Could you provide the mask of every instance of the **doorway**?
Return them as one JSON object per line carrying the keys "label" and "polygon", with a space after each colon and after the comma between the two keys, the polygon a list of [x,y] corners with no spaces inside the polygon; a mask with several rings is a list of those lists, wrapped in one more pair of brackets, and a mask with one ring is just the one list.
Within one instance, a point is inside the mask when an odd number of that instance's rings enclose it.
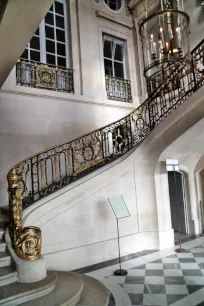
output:
{"label": "doorway", "polygon": [[181,239],[185,239],[189,236],[187,212],[186,190],[185,181],[185,177],[183,173],[181,172],[177,172],[177,170],[174,174],[174,172],[168,172],[169,191],[170,203],[171,213],[172,227],[174,230],[175,241],[176,243],[179,239],[178,235],[179,229],[179,223],[180,225]]}

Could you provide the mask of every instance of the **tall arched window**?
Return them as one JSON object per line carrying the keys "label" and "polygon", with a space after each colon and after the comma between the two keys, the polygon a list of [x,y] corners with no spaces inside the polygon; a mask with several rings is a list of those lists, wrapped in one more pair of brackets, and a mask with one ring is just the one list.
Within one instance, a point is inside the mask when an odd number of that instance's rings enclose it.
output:
{"label": "tall arched window", "polygon": [[109,7],[111,9],[116,11],[120,9],[121,8],[121,4],[122,0],[105,0],[105,2]]}

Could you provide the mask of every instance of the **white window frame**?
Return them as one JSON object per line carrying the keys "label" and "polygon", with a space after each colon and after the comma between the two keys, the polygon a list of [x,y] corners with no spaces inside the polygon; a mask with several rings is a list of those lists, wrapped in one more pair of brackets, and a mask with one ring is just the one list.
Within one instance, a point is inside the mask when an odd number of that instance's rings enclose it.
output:
{"label": "white window frame", "polygon": [[[45,27],[45,17],[40,24],[39,27],[40,47],[40,62],[43,63],[47,63],[46,57],[46,53],[51,54],[49,55],[55,56],[55,62],[57,62],[57,56],[61,57],[57,53],[57,40],[46,38]],[[54,15],[62,16],[62,15],[55,13],[55,7],[54,5],[55,1],[63,4],[64,8],[64,21],[65,41],[65,56],[61,56],[62,58],[66,58],[66,66],[64,67],[69,68],[70,66],[70,58],[68,40],[69,42],[68,35],[68,22],[67,5],[67,1],[65,0],[54,0],[52,6],[53,4],[53,9]],[[50,53],[46,52],[46,39],[47,39],[54,42],[55,44],[55,53]],[[56,39],[56,29],[63,30],[62,28],[57,28],[55,22],[56,24],[55,17],[54,20],[54,25],[50,27],[54,28],[55,36]],[[28,44],[29,47],[25,49],[30,49],[30,42]],[[31,49],[32,50],[36,51],[34,50],[36,49]]]}
{"label": "white window frame", "polygon": [[[123,79],[125,80],[127,78],[126,63],[126,41],[125,41],[121,39],[121,40],[115,37],[109,36],[106,34],[104,35],[103,36],[103,59],[109,60],[113,63],[112,64],[113,77],[115,77],[115,73],[114,62],[119,62],[117,63],[123,64]],[[104,56],[104,44],[106,40],[111,41],[113,44],[112,57],[110,58]],[[123,51],[123,61],[119,61],[114,59],[116,47],[116,44],[122,45]],[[104,71],[105,69],[105,63],[104,65]]]}

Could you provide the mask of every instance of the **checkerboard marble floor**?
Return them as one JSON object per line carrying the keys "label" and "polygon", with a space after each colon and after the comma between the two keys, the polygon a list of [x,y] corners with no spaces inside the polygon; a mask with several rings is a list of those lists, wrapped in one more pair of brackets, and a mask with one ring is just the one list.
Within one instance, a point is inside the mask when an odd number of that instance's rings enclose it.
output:
{"label": "checkerboard marble floor", "polygon": [[[203,244],[188,250],[184,253],[175,253],[171,255],[145,264],[128,270],[128,275],[125,277],[107,276],[111,279],[122,286],[129,295],[133,306],[145,306],[149,305],[156,306],[173,305],[178,306],[182,304],[188,306],[192,305],[197,306],[204,306],[204,290],[200,290],[204,287],[204,244]],[[202,291],[203,300],[200,304],[200,297],[197,305],[193,294],[199,290]],[[191,297],[194,301],[189,303]]]}

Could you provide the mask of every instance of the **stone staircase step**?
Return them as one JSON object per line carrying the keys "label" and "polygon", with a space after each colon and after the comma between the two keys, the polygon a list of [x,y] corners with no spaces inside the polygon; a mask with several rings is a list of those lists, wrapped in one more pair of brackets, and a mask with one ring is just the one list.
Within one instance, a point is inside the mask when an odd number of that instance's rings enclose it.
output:
{"label": "stone staircase step", "polygon": [[2,240],[0,240],[0,252],[5,252],[6,250],[6,243]]}
{"label": "stone staircase step", "polygon": [[57,274],[57,281],[55,290],[51,293],[50,294],[32,301],[25,303],[19,305],[26,306],[47,306],[45,305],[54,306],[73,306],[77,305],[77,304],[80,299],[82,292],[83,288],[83,284],[81,279],[75,274],[77,273],[63,272],[56,272]]}
{"label": "stone staircase step", "polygon": [[0,240],[4,239],[4,235],[5,231],[4,226],[1,226],[0,224]]}
{"label": "stone staircase step", "polygon": [[86,305],[87,306],[91,305],[104,306],[108,306],[109,304],[109,292],[103,284],[99,281],[89,276],[81,274],[78,274],[82,281],[84,285],[82,293],[81,298],[77,306],[82,306]]}
{"label": "stone staircase step", "polygon": [[0,287],[3,286],[7,285],[11,283],[16,282],[17,273],[16,272],[11,266],[7,266],[3,267],[0,267]]}
{"label": "stone staircase step", "polygon": [[[32,283],[21,283],[15,282],[8,285],[2,286],[0,289],[0,305],[7,306],[15,306],[25,302],[32,301],[32,300],[50,293],[51,292],[55,289],[56,279],[56,273],[50,271],[45,279],[38,282]],[[29,305],[32,305],[31,302],[29,302]],[[34,304],[37,305],[39,304]]]}
{"label": "stone staircase step", "polygon": [[0,267],[4,267],[10,265],[11,263],[11,257],[6,251],[4,252],[0,252]]}

